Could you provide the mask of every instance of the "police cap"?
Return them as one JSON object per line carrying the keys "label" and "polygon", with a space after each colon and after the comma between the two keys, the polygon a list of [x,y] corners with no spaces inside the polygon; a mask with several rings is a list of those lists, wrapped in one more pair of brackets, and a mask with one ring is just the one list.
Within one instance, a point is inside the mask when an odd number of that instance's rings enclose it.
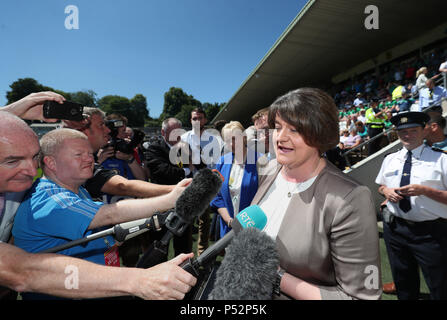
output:
{"label": "police cap", "polygon": [[399,130],[407,128],[416,127],[418,126],[425,127],[426,124],[430,119],[429,115],[423,112],[404,112],[396,115],[391,118],[390,120],[397,130]]}

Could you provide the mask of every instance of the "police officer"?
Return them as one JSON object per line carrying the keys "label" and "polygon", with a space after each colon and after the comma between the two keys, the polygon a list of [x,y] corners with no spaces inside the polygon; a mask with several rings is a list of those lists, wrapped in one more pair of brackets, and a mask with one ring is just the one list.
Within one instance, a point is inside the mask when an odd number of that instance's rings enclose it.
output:
{"label": "police officer", "polygon": [[[371,107],[366,110],[365,115],[367,128],[370,139],[382,133],[384,128],[384,126],[386,119],[386,112],[388,111],[388,107],[381,110],[378,106],[379,99],[377,97],[373,97],[371,103]],[[379,150],[380,148],[381,141],[383,137],[375,139],[368,144],[368,156],[373,154]]]}
{"label": "police officer", "polygon": [[378,192],[385,196],[387,203],[383,211],[384,225],[384,237],[397,293],[399,299],[418,299],[420,288],[419,270],[418,265],[422,270],[432,299],[447,299],[447,165],[447,155],[441,152],[436,152],[424,143],[424,128],[429,119],[427,114],[420,112],[405,112],[392,117],[391,121],[397,130],[397,134],[403,146],[401,150],[386,156],[375,182],[380,185]]}

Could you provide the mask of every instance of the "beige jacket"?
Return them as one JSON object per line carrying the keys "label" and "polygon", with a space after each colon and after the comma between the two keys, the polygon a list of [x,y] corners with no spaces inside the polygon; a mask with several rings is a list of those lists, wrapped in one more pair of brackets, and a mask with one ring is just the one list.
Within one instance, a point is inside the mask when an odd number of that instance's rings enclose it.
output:
{"label": "beige jacket", "polygon": [[[276,241],[280,256],[281,267],[288,273],[319,287],[322,299],[379,299],[382,291],[378,231],[375,210],[370,190],[365,186],[361,185],[346,175],[326,160],[326,165],[314,182],[307,190],[293,195],[281,225]],[[251,204],[258,204],[268,190],[282,167],[273,159],[264,169],[259,179],[259,188]],[[288,299],[284,294],[279,299]]]}

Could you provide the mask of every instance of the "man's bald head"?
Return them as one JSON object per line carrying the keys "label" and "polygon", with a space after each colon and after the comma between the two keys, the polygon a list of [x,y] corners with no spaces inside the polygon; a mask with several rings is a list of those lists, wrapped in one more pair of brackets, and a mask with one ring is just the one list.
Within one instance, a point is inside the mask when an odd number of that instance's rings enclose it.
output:
{"label": "man's bald head", "polygon": [[0,142],[7,141],[3,139],[9,139],[7,138],[16,134],[26,135],[37,138],[36,133],[29,127],[27,123],[15,115],[11,113],[3,111],[0,111]]}
{"label": "man's bald head", "polygon": [[0,111],[0,193],[9,192],[17,192],[27,190],[32,184],[33,178],[37,173],[39,146],[38,137],[30,127],[22,120],[16,116],[8,112]]}

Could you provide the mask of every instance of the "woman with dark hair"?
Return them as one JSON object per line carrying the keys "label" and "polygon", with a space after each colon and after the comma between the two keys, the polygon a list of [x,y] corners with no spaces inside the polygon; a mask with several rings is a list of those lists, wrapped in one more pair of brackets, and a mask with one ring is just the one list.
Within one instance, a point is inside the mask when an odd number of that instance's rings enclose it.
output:
{"label": "woman with dark hair", "polygon": [[370,190],[353,180],[323,158],[322,154],[335,146],[338,142],[339,125],[336,107],[332,98],[322,90],[311,88],[300,88],[279,98],[271,105],[269,113],[269,126],[274,129],[273,138],[276,156],[260,174],[258,191],[251,204],[258,204],[267,215],[267,224],[264,231],[276,240],[280,256],[280,268],[277,279],[279,299],[379,299],[381,294],[381,287],[378,232],[375,210]]}

